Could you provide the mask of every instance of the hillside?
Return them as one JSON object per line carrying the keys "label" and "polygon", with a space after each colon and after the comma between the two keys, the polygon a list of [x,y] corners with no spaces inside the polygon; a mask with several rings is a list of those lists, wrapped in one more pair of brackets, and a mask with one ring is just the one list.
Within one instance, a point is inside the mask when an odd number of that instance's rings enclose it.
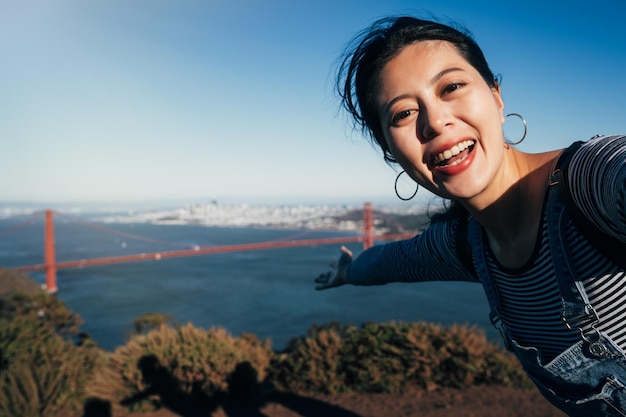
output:
{"label": "hillside", "polygon": [[[535,390],[514,389],[497,386],[474,386],[463,389],[444,388],[434,386],[427,390],[415,390],[400,394],[317,394],[301,395],[283,392],[266,393],[256,405],[228,402],[188,414],[181,414],[165,407],[156,411],[126,414],[127,417],[174,417],[184,415],[188,417],[196,416],[225,417],[311,417],[315,416],[334,417],[439,417],[444,416],[467,417],[496,417],[523,417],[527,416],[562,417],[564,415],[554,408]],[[0,268],[0,298],[5,298],[18,291],[33,294],[43,293],[39,284],[26,275]],[[86,401],[82,417],[94,416],[118,417],[112,412],[109,404],[96,401]]]}
{"label": "hillside", "polygon": [[0,296],[9,296],[16,292],[27,293],[25,294],[33,295],[44,292],[40,285],[34,280],[26,274],[13,271],[8,269],[0,268]]}

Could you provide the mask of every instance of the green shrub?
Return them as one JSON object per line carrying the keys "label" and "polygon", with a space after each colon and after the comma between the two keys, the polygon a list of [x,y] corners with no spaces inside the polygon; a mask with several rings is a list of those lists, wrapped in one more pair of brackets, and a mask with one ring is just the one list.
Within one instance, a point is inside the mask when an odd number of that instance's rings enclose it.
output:
{"label": "green shrub", "polygon": [[4,301],[2,317],[10,320],[16,317],[27,318],[31,320],[43,323],[56,333],[65,337],[70,337],[79,333],[79,329],[83,322],[79,315],[69,310],[62,301],[52,295],[45,293],[32,295],[18,292],[11,295],[9,299]]}
{"label": "green shrub", "polygon": [[117,407],[121,405],[131,410],[143,410],[163,406],[179,409],[213,399],[217,396],[229,393],[229,385],[236,374],[238,386],[242,385],[241,375],[245,375],[247,380],[243,382],[254,388],[264,379],[272,353],[269,341],[261,342],[253,335],[245,334],[236,339],[222,328],[199,329],[189,324],[177,328],[163,324],[150,332],[133,336],[127,344],[118,348],[108,356],[106,369],[97,375],[88,392],[91,397],[107,400]]}
{"label": "green shrub", "polygon": [[530,387],[531,385],[514,357],[488,341],[482,331],[464,326],[454,326],[447,328],[427,323],[368,323],[359,328],[352,326],[342,327],[336,324],[311,328],[307,337],[293,339],[285,352],[275,356],[271,366],[269,380],[278,389],[297,392],[322,392],[326,393],[357,392],[401,392],[412,387],[423,388],[435,385],[461,388],[479,384],[494,384],[515,387]]}
{"label": "green shrub", "polygon": [[306,338],[293,338],[285,352],[275,355],[270,368],[268,379],[276,388],[296,392],[319,392],[328,393],[349,391],[345,379],[336,377],[342,372],[340,368],[345,359],[341,357],[344,343],[340,333],[341,326],[337,323],[332,323],[320,327],[312,326]]}
{"label": "green shrub", "polygon": [[159,327],[164,324],[171,324],[175,318],[173,316],[163,313],[147,313],[138,317],[133,320],[133,327],[136,334],[144,334],[149,332]]}
{"label": "green shrub", "polygon": [[53,416],[79,412],[84,398],[84,389],[95,370],[101,363],[101,355],[98,350],[88,346],[78,346],[65,340],[53,331],[47,323],[27,316],[20,316],[10,320],[0,320],[0,351],[5,362],[0,374],[0,415],[20,417]]}

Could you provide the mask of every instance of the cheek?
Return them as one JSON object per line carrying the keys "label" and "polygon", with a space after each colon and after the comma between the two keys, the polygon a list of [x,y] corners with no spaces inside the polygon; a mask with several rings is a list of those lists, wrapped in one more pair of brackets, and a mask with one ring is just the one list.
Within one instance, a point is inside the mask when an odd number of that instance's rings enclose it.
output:
{"label": "cheek", "polygon": [[415,137],[415,135],[411,135],[408,129],[400,129],[391,134],[386,135],[386,141],[388,148],[396,160],[401,161],[412,161],[412,163],[418,163],[421,159],[421,147],[419,146],[419,142]]}
{"label": "cheek", "polygon": [[385,140],[387,147],[387,148],[392,155],[396,161],[401,162],[404,158],[404,152],[402,152],[401,148],[402,148],[399,144],[397,140],[387,133],[385,136]]}
{"label": "cheek", "polygon": [[503,109],[500,104],[501,102],[496,98],[491,90],[485,89],[481,89],[479,93],[468,96],[468,101],[461,103],[464,111],[467,116],[477,120],[488,120],[489,122],[500,121],[502,124],[504,120]]}

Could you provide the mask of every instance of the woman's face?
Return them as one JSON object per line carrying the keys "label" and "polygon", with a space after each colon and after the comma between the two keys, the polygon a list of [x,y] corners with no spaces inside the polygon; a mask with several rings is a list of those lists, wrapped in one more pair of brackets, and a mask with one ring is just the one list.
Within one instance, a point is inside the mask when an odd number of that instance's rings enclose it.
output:
{"label": "woman's face", "polygon": [[377,92],[378,111],[386,141],[392,154],[408,174],[421,185],[440,196],[457,200],[469,200],[487,191],[500,171],[504,148],[502,129],[504,105],[498,89],[490,88],[478,72],[461,56],[453,45],[444,41],[422,41],[407,46],[383,68]]}

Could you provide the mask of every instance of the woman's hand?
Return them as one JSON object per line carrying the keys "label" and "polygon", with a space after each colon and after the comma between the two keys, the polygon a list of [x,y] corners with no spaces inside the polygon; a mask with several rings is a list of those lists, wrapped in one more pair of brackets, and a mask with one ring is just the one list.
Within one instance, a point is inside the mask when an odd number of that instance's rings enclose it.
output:
{"label": "woman's hand", "polygon": [[341,248],[341,255],[337,263],[331,265],[334,271],[330,271],[322,274],[314,281],[320,285],[315,287],[316,290],[321,290],[335,287],[343,285],[347,283],[347,269],[352,261],[352,252],[343,245]]}

